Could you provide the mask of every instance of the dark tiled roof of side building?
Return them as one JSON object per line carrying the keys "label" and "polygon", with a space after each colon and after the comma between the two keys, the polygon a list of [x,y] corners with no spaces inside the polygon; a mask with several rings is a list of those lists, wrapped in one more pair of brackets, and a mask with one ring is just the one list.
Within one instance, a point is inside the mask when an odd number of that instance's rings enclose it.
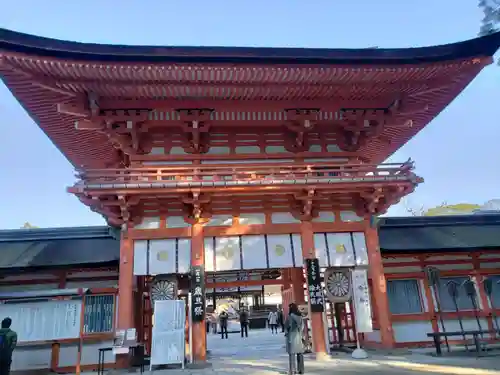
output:
{"label": "dark tiled roof of side building", "polygon": [[393,217],[381,218],[379,234],[380,245],[382,253],[411,252],[419,252],[430,251],[434,252],[457,251],[467,251],[500,249],[500,214],[481,214],[476,215],[456,215],[425,217]]}
{"label": "dark tiled roof of side building", "polygon": [[94,227],[50,228],[34,229],[0,230],[0,271],[32,268],[36,269],[45,268],[63,268],[69,266],[75,267],[96,266],[112,266],[118,264],[119,254],[119,237],[114,229],[104,226]]}
{"label": "dark tiled roof of side building", "polygon": [[[114,229],[104,226],[98,227],[82,227],[6,230],[0,230],[0,271],[30,268],[73,267],[117,265],[119,257],[119,233]],[[465,251],[500,249],[500,214],[488,214],[486,215],[442,216],[430,217],[394,217],[380,218],[379,234],[381,251],[385,253]]]}

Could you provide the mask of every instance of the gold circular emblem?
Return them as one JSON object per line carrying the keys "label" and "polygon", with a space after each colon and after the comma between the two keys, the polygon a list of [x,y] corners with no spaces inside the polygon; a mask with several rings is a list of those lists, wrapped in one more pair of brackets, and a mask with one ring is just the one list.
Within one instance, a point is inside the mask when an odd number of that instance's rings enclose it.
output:
{"label": "gold circular emblem", "polygon": [[231,246],[227,246],[223,248],[219,251],[220,255],[224,257],[225,259],[229,260],[233,258],[234,256],[234,250]]}
{"label": "gold circular emblem", "polygon": [[168,261],[168,252],[166,251],[159,251],[157,254],[157,260],[160,261],[164,261],[164,262]]}
{"label": "gold circular emblem", "polygon": [[335,248],[337,253],[345,253],[346,251],[345,245],[343,244],[336,244],[336,247]]}
{"label": "gold circular emblem", "polygon": [[285,254],[286,250],[284,246],[282,245],[276,245],[274,250],[276,255],[279,256],[283,256]]}

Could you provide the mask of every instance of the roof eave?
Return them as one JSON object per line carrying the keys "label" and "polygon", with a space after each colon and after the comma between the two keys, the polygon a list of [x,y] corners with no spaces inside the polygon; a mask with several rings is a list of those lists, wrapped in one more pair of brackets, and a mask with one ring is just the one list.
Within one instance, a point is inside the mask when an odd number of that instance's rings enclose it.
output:
{"label": "roof eave", "polygon": [[34,241],[60,240],[64,239],[107,238],[116,238],[116,235],[110,226],[89,226],[87,227],[37,228],[27,229],[0,230],[0,242]]}
{"label": "roof eave", "polygon": [[478,57],[491,57],[500,48],[500,32],[461,42],[451,44],[427,47],[414,48],[380,49],[365,48],[361,49],[332,49],[229,47],[206,47],[140,46],[81,43],[35,36],[0,28],[0,51],[67,60],[93,61],[123,63],[219,63],[242,64],[285,64],[289,65],[304,64],[394,65],[429,63]]}
{"label": "roof eave", "polygon": [[386,217],[380,218],[380,227],[385,229],[405,227],[418,227],[441,226],[460,226],[464,225],[471,226],[495,225],[500,223],[500,214],[489,214],[487,215],[445,215],[441,216],[397,217]]}

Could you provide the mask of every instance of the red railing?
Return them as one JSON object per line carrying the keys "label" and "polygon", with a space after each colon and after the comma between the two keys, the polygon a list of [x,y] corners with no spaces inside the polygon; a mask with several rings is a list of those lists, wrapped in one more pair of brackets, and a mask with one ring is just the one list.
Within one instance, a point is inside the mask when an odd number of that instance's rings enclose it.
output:
{"label": "red railing", "polygon": [[311,184],[346,182],[409,181],[419,183],[419,179],[413,172],[413,163],[408,162],[404,163],[389,163],[378,165],[354,164],[341,165],[337,163],[291,164],[286,163],[269,165],[260,165],[254,164],[231,166],[198,165],[162,167],[150,167],[119,169],[96,169],[77,172],[76,176],[79,180],[75,187],[85,188],[140,187],[176,187],[233,186]]}

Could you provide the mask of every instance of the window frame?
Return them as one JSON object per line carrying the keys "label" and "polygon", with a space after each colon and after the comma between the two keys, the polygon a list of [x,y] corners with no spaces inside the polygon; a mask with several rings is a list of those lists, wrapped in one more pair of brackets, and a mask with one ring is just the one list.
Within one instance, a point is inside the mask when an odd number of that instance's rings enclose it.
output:
{"label": "window frame", "polygon": [[[100,293],[92,294],[93,293],[84,295],[83,300],[84,307],[83,310],[82,324],[81,331],[84,336],[100,335],[105,334],[112,334],[115,330],[117,310],[117,295],[114,293]],[[112,310],[107,318],[111,317],[111,325],[108,330],[102,331],[94,331],[90,329],[90,319],[92,312],[88,311],[86,307],[91,305],[87,303],[87,298],[95,298],[98,297],[112,297]]]}
{"label": "window frame", "polygon": [[[386,282],[387,283],[386,287],[389,311],[390,314],[395,316],[416,315],[426,314],[425,302],[423,298],[421,283],[420,279],[408,277],[408,278],[387,279]],[[389,294],[389,290],[388,286],[390,282],[397,282],[400,281],[411,281],[416,283],[418,299],[420,307],[420,312],[413,312],[393,313],[391,310],[390,306]]]}

